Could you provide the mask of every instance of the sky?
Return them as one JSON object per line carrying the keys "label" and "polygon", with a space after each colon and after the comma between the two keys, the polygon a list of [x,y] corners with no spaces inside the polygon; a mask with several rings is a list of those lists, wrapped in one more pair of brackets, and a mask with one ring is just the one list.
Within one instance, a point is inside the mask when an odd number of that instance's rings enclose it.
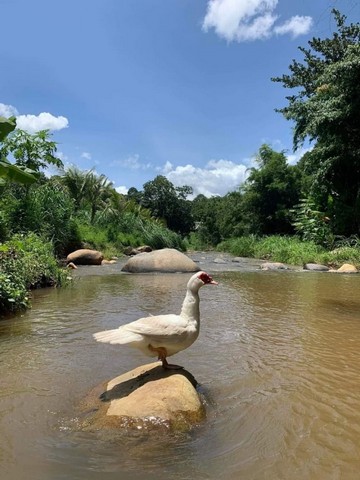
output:
{"label": "sky", "polygon": [[132,187],[142,190],[144,183],[164,174],[175,186],[190,185],[196,194],[223,195],[238,188],[244,180],[261,145],[267,142],[275,151],[285,151],[290,163],[295,163],[305,151],[292,152],[292,124],[274,109],[286,106],[286,97],[292,93],[270,79],[288,73],[292,58],[302,59],[298,46],[305,46],[313,36],[324,38],[330,36],[336,27],[330,10],[335,7],[347,16],[349,22],[359,22],[360,4],[357,0],[18,0],[0,0],[0,116],[16,115],[18,127],[33,133],[42,129],[49,129],[58,145],[58,154],[66,168],[72,166],[106,175],[120,194]]}

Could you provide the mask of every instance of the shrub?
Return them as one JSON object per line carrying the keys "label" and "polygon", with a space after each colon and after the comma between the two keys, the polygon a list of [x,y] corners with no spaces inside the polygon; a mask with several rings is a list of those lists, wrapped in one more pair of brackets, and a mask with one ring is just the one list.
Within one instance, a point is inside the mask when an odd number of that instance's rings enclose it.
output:
{"label": "shrub", "polygon": [[59,267],[53,252],[53,247],[51,242],[45,241],[33,233],[26,235],[17,234],[8,241],[0,245],[0,310],[1,314],[18,311],[29,306],[29,298],[28,291],[35,288],[49,286],[58,286],[66,283],[67,275],[66,271]]}

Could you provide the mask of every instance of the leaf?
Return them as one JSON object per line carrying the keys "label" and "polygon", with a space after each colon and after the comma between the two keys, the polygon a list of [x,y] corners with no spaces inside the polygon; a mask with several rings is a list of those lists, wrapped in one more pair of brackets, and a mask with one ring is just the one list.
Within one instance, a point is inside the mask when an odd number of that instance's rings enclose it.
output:
{"label": "leaf", "polygon": [[7,136],[10,133],[16,128],[16,118],[14,117],[7,118],[3,117],[0,117],[0,142],[2,142]]}

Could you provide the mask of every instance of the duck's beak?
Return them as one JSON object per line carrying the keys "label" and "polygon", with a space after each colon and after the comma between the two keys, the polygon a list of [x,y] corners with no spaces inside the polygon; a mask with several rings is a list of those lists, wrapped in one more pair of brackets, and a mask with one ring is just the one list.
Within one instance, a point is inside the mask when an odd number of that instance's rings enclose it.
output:
{"label": "duck's beak", "polygon": [[211,280],[210,284],[217,285],[218,285],[218,282],[214,281],[216,280]]}

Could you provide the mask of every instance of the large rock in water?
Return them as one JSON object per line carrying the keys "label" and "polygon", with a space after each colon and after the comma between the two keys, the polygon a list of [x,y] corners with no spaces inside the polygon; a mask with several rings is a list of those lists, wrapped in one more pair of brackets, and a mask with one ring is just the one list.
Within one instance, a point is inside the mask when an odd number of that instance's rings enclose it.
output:
{"label": "large rock in water", "polygon": [[171,273],[178,272],[195,272],[201,270],[196,263],[184,254],[175,249],[165,248],[166,249],[156,250],[152,252],[141,253],[129,259],[122,269],[122,271],[134,273],[161,272],[167,272]]}
{"label": "large rock in water", "polygon": [[102,253],[98,251],[89,249],[79,249],[69,254],[66,259],[67,263],[73,262],[76,265],[101,265],[102,261],[104,257]]}
{"label": "large rock in water", "polygon": [[91,413],[86,418],[86,427],[91,429],[108,428],[135,428],[135,429],[164,427],[176,431],[187,431],[194,425],[199,423],[205,416],[205,410],[196,389],[197,382],[191,374],[185,370],[164,370],[157,361],[137,368],[111,380],[105,387],[105,391],[99,396],[99,389],[95,390],[90,394],[82,408]]}

